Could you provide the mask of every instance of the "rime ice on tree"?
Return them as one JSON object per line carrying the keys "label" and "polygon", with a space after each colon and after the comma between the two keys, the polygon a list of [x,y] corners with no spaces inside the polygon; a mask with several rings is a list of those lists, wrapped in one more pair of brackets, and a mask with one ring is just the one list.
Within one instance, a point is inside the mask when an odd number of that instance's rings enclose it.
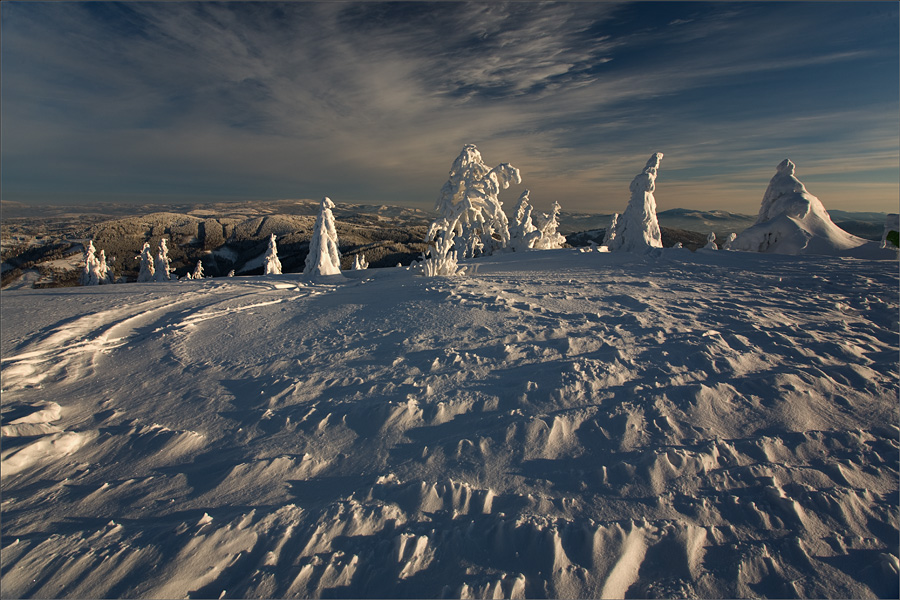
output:
{"label": "rime ice on tree", "polygon": [[736,233],[731,232],[726,239],[722,245],[721,249],[726,250],[732,250],[732,245],[736,238]]}
{"label": "rime ice on tree", "polygon": [[153,256],[152,255],[149,242],[144,242],[141,254],[138,258],[140,259],[140,269],[137,282],[149,282],[154,280],[154,273],[155,273]]}
{"label": "rime ice on tree", "polygon": [[95,255],[95,250],[92,239],[89,242],[84,254],[84,267],[79,281],[81,285],[85,286],[94,285],[99,285],[101,278],[100,262]]}
{"label": "rime ice on tree", "polygon": [[112,275],[111,270],[108,265],[105,253],[105,250],[101,249],[99,254],[98,265],[98,279],[100,284],[107,284],[112,283]]}
{"label": "rime ice on tree", "polygon": [[271,234],[267,250],[264,257],[264,275],[282,274],[282,267],[279,259],[277,253],[276,237],[274,233]]}
{"label": "rime ice on tree", "polygon": [[778,166],[764,194],[756,224],[740,233],[730,248],[737,250],[791,254],[816,254],[846,256],[862,258],[892,258],[897,255],[886,252],[875,243],[850,234],[834,224],[821,201],[809,192],[795,175],[795,164],[786,158]]}
{"label": "rime ice on tree", "polygon": [[560,249],[565,242],[565,237],[558,233],[557,229],[559,225],[558,220],[558,216],[561,208],[558,202],[554,202],[550,215],[542,214],[538,216],[538,223],[537,227],[541,234],[540,238],[535,241],[534,248],[539,249]]}
{"label": "rime ice on tree", "polygon": [[426,237],[427,241],[434,242],[434,247],[428,251],[428,257],[423,253],[423,269],[422,274],[429,277],[438,276],[447,276],[464,275],[465,267],[458,267],[457,254],[454,248],[454,227],[455,223],[451,224],[445,218],[433,222]]}
{"label": "rime ice on tree", "polygon": [[541,237],[541,233],[534,225],[531,217],[533,209],[529,202],[529,190],[525,189],[521,194],[516,205],[514,221],[509,228],[510,233],[509,248],[514,251],[519,252],[528,250],[534,247],[536,241]]}
{"label": "rime ice on tree", "polygon": [[159,282],[171,280],[170,269],[170,260],[168,256],[167,242],[166,238],[161,238],[159,244],[159,249],[154,264],[154,281]]}
{"label": "rime ice on tree", "polygon": [[362,254],[357,254],[354,258],[354,263],[352,267],[353,270],[364,270],[368,268],[369,264],[364,255]]}
{"label": "rime ice on tree", "polygon": [[663,153],[657,152],[650,157],[643,171],[634,178],[630,185],[631,198],[627,207],[616,225],[616,237],[610,241],[609,250],[614,251],[622,250],[635,252],[662,247],[661,235],[656,214],[656,203],[654,195],[655,183],[660,162],[663,157]]}
{"label": "rime ice on tree", "polygon": [[316,276],[337,275],[341,273],[340,266],[340,255],[338,245],[338,239],[335,227],[333,214],[331,210],[335,205],[328,197],[324,197],[321,202],[319,215],[316,221],[305,264],[304,275]]}
{"label": "rime ice on tree", "polygon": [[[511,182],[520,183],[521,177],[518,169],[506,162],[492,168],[486,166],[475,144],[466,144],[450,169],[448,181],[443,185],[435,208],[454,230],[458,259],[473,257],[479,254],[490,254],[496,249],[506,247],[509,242],[508,220],[502,209],[502,204],[498,197],[500,190],[508,188]],[[495,233],[500,239],[494,238]]]}
{"label": "rime ice on tree", "polygon": [[707,237],[707,243],[704,247],[704,249],[714,250],[718,250],[718,247],[715,241],[716,240],[716,236],[714,232],[710,232]]}
{"label": "rime ice on tree", "polygon": [[191,279],[198,280],[203,279],[204,275],[202,261],[198,260],[195,269],[191,275]]}
{"label": "rime ice on tree", "polygon": [[608,248],[613,242],[616,237],[616,231],[619,215],[618,213],[614,213],[611,218],[610,224],[606,231],[604,235],[604,239],[602,245]]}

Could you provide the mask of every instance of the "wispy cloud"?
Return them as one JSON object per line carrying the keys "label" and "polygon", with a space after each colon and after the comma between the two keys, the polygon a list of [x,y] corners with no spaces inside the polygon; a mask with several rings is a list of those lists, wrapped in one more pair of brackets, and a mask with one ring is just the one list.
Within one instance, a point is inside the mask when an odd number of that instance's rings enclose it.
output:
{"label": "wispy cloud", "polygon": [[[558,199],[572,209],[607,211],[620,209],[614,191],[623,188],[655,149],[667,152],[660,181],[695,188],[697,198],[713,192],[715,177],[767,170],[788,150],[851,175],[876,163],[889,174],[897,162],[896,97],[855,88],[844,98],[816,98],[821,76],[874,62],[898,65],[890,39],[874,41],[859,29],[873,20],[844,7],[843,30],[832,12],[778,4],[448,3],[88,3],[12,4],[3,12],[3,114],[4,198],[54,180],[57,188],[96,194],[158,191],[162,195],[206,193],[261,198],[330,195],[361,202],[412,202],[430,206],[458,149],[466,142],[478,143],[488,161],[516,163],[539,205]],[[806,21],[801,31],[794,22],[800,12]]]}

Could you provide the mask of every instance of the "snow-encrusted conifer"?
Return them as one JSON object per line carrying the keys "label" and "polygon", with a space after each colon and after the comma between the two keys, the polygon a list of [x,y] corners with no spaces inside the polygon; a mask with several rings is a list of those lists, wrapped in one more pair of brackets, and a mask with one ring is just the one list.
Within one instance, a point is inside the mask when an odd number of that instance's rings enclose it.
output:
{"label": "snow-encrusted conifer", "polygon": [[233,277],[235,276],[235,272],[234,269],[232,269],[227,273],[226,277]]}
{"label": "snow-encrusted conifer", "polygon": [[533,208],[529,202],[529,189],[522,192],[516,204],[514,221],[510,226],[509,230],[510,236],[508,247],[512,250],[518,252],[529,250],[534,247],[537,240],[541,237],[541,233],[534,225],[532,219],[532,214]]}
{"label": "snow-encrusted conifer", "polygon": [[368,268],[369,264],[365,257],[365,255],[361,254],[357,254],[354,258],[354,263],[352,269],[355,270],[364,270]]}
{"label": "snow-encrusted conifer", "polygon": [[279,259],[277,253],[276,237],[274,233],[271,234],[267,250],[264,259],[264,275],[275,275],[282,274],[282,267]]}
{"label": "snow-encrusted conifer", "polygon": [[171,280],[170,269],[170,260],[168,256],[167,242],[166,238],[161,238],[159,244],[158,252],[154,264],[154,281],[159,282]]}
{"label": "snow-encrusted conifer", "polygon": [[715,232],[710,232],[707,237],[707,243],[704,249],[714,250],[718,250],[718,247],[715,241],[716,237]]}
{"label": "snow-encrusted conifer", "polygon": [[604,235],[604,239],[601,246],[605,246],[608,248],[613,242],[616,236],[616,229],[619,216],[619,213],[614,213],[611,218],[610,224],[606,231]]}
{"label": "snow-encrusted conifer", "polygon": [[84,253],[84,265],[82,273],[80,277],[80,285],[86,286],[91,285],[99,285],[101,277],[100,262],[95,254],[95,249],[92,241],[90,239]]}
{"label": "snow-encrusted conifer", "polygon": [[202,261],[198,259],[194,272],[191,275],[191,279],[195,280],[199,280],[204,278],[204,273],[203,268]]}
{"label": "snow-encrusted conifer", "polygon": [[340,256],[337,235],[334,222],[334,218],[331,210],[335,205],[328,197],[324,197],[321,202],[319,215],[315,224],[312,238],[310,242],[309,253],[306,259],[304,271],[304,275],[317,276],[336,275],[340,274]]}
{"label": "snow-encrusted conifer", "polygon": [[736,238],[737,234],[733,232],[727,236],[726,240],[722,243],[721,249],[726,250],[732,250],[732,245]]}
{"label": "snow-encrusted conifer", "polygon": [[565,237],[558,233],[557,229],[559,225],[558,221],[558,217],[560,210],[560,206],[558,202],[554,202],[552,206],[551,215],[541,213],[537,218],[538,222],[537,227],[541,234],[540,238],[535,241],[534,248],[543,250],[561,248],[565,241]]}
{"label": "snow-encrusted conifer", "polygon": [[657,152],[651,156],[642,172],[635,177],[630,185],[631,198],[627,207],[616,225],[616,235],[608,247],[612,252],[621,250],[636,252],[662,247],[661,234],[656,213],[656,203],[654,195],[655,183],[660,162],[663,157],[663,153]]}
{"label": "snow-encrusted conifer", "polygon": [[475,144],[466,144],[450,169],[448,181],[443,185],[435,208],[448,224],[455,224],[454,234],[458,259],[473,257],[480,253],[491,254],[497,249],[506,247],[509,242],[508,220],[502,209],[502,203],[498,198],[500,190],[508,188],[511,182],[521,183],[521,176],[519,170],[507,162],[492,168],[486,166]]}
{"label": "snow-encrusted conifer", "polygon": [[154,280],[154,273],[155,273],[153,256],[152,255],[149,242],[144,242],[141,254],[138,258],[140,259],[140,269],[137,282],[149,282]]}
{"label": "snow-encrusted conifer", "polygon": [[101,249],[99,254],[98,265],[98,276],[100,284],[107,284],[112,283],[112,272],[108,264],[107,259],[105,254],[105,250]]}

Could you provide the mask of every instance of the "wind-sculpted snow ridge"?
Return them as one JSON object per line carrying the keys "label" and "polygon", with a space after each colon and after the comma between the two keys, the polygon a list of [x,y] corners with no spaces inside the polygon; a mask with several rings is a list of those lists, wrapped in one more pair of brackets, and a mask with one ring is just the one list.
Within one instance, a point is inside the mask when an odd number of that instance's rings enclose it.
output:
{"label": "wind-sculpted snow ridge", "polygon": [[898,311],[898,275],[891,262],[734,252],[585,253],[566,249],[500,255],[470,262],[466,278],[425,278],[403,269],[349,271],[330,284],[307,281],[298,274],[206,279],[195,282],[4,291],[2,307],[2,544],[0,580],[4,597],[214,597],[896,597],[898,593]]}
{"label": "wind-sculpted snow ridge", "polygon": [[786,158],[779,165],[764,194],[756,224],[740,233],[731,245],[731,249],[759,252],[768,252],[786,254],[815,254],[875,259],[896,258],[896,252],[882,248],[878,244],[850,234],[835,225],[821,201],[806,190],[804,185],[795,175],[795,164]]}

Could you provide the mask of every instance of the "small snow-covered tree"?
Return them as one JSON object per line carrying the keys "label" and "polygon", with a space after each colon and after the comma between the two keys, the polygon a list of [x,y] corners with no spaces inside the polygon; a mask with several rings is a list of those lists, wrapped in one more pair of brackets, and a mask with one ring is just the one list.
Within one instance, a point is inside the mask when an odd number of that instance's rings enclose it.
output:
{"label": "small snow-covered tree", "polygon": [[618,220],[616,226],[616,237],[610,241],[609,250],[614,251],[622,250],[636,252],[662,247],[661,234],[656,213],[656,203],[654,195],[656,179],[660,162],[663,157],[663,153],[657,152],[651,156],[642,172],[635,177],[630,185],[631,198],[624,212]]}
{"label": "small snow-covered tree", "polygon": [[536,241],[533,247],[542,250],[562,248],[562,245],[566,242],[565,237],[557,232],[558,226],[558,216],[561,208],[558,202],[553,202],[552,209],[550,215],[542,213],[538,215],[537,220],[538,221],[537,228],[540,231],[541,235]]}
{"label": "small snow-covered tree", "polygon": [[334,218],[331,210],[336,205],[327,197],[323,197],[320,206],[320,212],[315,224],[309,247],[309,253],[306,259],[304,271],[304,275],[319,276],[336,275],[340,274],[340,255],[337,235],[334,222]]}
{"label": "small snow-covered tree", "polygon": [[191,275],[191,279],[195,280],[199,280],[204,278],[204,274],[202,262],[201,260],[198,260],[195,269]]}
{"label": "small snow-covered tree", "polygon": [[109,284],[113,282],[112,275],[112,271],[109,266],[105,253],[105,250],[101,249],[99,254],[98,265],[99,284]]}
{"label": "small snow-covered tree", "polygon": [[282,266],[277,255],[276,237],[274,233],[271,234],[267,250],[264,257],[264,275],[273,275],[282,274]]}
{"label": "small snow-covered tree", "polygon": [[153,256],[152,255],[149,242],[145,242],[140,256],[135,258],[140,259],[140,269],[137,282],[149,282],[154,280],[154,273],[155,273]]}
{"label": "small snow-covered tree", "polygon": [[721,249],[726,250],[732,250],[732,245],[735,240],[737,236],[736,233],[733,232],[728,235],[726,239],[722,245]]}
{"label": "small snow-covered tree", "polygon": [[508,188],[511,182],[521,183],[520,171],[509,163],[503,163],[493,168],[486,167],[475,144],[466,144],[451,167],[448,181],[443,185],[435,208],[448,224],[456,223],[454,232],[458,259],[473,257],[480,253],[491,255],[496,249],[506,247],[509,242],[508,220],[502,209],[502,203],[498,198],[500,190]]}
{"label": "small snow-covered tree", "polygon": [[703,248],[713,250],[718,250],[718,247],[715,241],[716,237],[715,232],[710,232],[707,237],[707,244]]}
{"label": "small snow-covered tree", "polygon": [[611,218],[610,224],[606,231],[604,235],[604,239],[601,246],[605,246],[608,248],[613,242],[616,237],[616,229],[619,216],[618,213],[614,213]]}
{"label": "small snow-covered tree", "polygon": [[167,242],[166,238],[161,238],[159,244],[158,252],[155,258],[154,267],[154,281],[159,282],[168,281],[171,279],[170,268],[170,261],[168,254]]}
{"label": "small snow-covered tree", "polygon": [[101,278],[101,271],[100,262],[95,254],[95,249],[92,241],[90,239],[84,253],[84,264],[80,280],[80,285],[86,286],[93,285],[99,285]]}
{"label": "small snow-covered tree", "polygon": [[234,277],[235,275],[235,273],[234,268],[227,273],[226,277]]}
{"label": "small snow-covered tree", "polygon": [[369,264],[365,257],[365,255],[361,254],[357,254],[354,258],[354,263],[352,269],[355,270],[364,270],[368,268]]}
{"label": "small snow-covered tree", "polygon": [[529,189],[522,192],[516,204],[514,221],[509,227],[510,238],[508,247],[512,250],[518,252],[529,250],[534,247],[537,240],[541,237],[541,233],[534,225],[532,219],[532,214],[533,208],[529,202]]}
{"label": "small snow-covered tree", "polygon": [[464,275],[465,267],[459,268],[454,240],[456,227],[456,222],[450,223],[445,218],[433,222],[425,239],[429,242],[434,242],[434,247],[429,250],[426,256],[423,252],[422,261],[422,274],[429,277],[438,276],[449,276]]}

